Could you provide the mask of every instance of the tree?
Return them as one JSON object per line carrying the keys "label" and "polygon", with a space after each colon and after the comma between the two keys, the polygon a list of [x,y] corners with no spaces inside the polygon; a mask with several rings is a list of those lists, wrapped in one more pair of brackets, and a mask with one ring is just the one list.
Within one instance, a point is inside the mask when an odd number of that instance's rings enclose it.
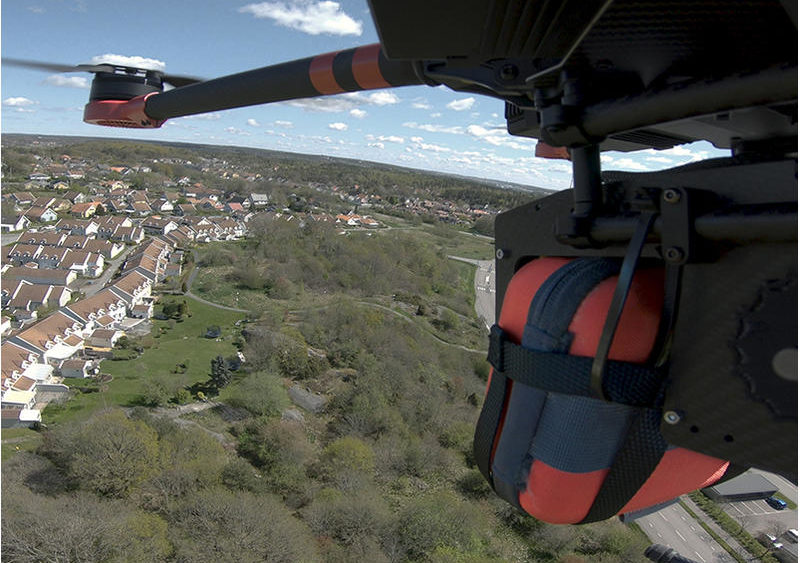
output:
{"label": "tree", "polygon": [[218,390],[223,388],[230,383],[232,376],[231,372],[225,360],[222,356],[218,356],[211,360],[211,383]]}
{"label": "tree", "polygon": [[50,434],[46,450],[51,459],[66,466],[67,472],[80,485],[100,495],[111,497],[126,497],[146,479],[156,472],[158,457],[158,440],[156,432],[143,421],[129,419],[122,410],[109,410],[96,415],[76,429]]}
{"label": "tree", "polygon": [[197,561],[234,561],[244,563],[292,563],[296,561],[313,562],[320,560],[315,548],[315,541],[307,527],[290,513],[276,497],[264,494],[257,496],[244,491],[229,491],[222,489],[214,489],[200,492],[190,497],[172,512],[173,536],[176,546],[176,560],[184,562]]}

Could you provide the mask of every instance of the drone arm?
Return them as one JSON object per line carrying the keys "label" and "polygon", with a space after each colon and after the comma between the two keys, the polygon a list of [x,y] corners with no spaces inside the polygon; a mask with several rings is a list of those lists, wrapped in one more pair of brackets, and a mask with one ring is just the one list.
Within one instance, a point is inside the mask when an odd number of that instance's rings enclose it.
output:
{"label": "drone arm", "polygon": [[155,120],[161,121],[169,118],[282,101],[374,89],[424,84],[423,78],[416,72],[414,63],[407,61],[390,61],[383,55],[379,43],[292,61],[194,84],[148,97],[145,107],[145,113]]}

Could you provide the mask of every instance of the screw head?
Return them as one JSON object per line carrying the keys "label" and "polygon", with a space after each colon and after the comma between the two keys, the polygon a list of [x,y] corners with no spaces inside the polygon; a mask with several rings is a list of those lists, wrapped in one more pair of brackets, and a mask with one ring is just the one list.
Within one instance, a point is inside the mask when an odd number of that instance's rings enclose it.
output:
{"label": "screw head", "polygon": [[512,80],[516,78],[519,73],[518,69],[515,65],[511,64],[505,64],[500,71],[500,75],[501,79],[506,80]]}
{"label": "screw head", "polygon": [[682,249],[678,247],[671,247],[666,250],[664,254],[665,260],[671,263],[677,263],[681,261],[684,257],[684,253]]}
{"label": "screw head", "polygon": [[665,412],[663,416],[664,421],[669,424],[673,425],[678,424],[681,420],[680,414],[675,411],[670,410]]}
{"label": "screw head", "polygon": [[506,252],[502,249],[498,248],[495,253],[496,259],[500,260],[504,259],[506,256]]}
{"label": "screw head", "polygon": [[663,198],[665,202],[674,204],[680,201],[681,197],[680,193],[676,190],[672,189],[666,189],[663,194]]}

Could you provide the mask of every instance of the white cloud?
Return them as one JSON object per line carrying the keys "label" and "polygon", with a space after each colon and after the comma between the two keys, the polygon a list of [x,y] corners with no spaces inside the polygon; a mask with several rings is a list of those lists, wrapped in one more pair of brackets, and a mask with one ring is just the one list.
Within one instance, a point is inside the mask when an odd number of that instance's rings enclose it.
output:
{"label": "white cloud", "polygon": [[432,124],[419,124],[415,122],[406,122],[401,125],[410,128],[435,133],[463,134],[465,130],[462,126],[447,126]]}
{"label": "white cloud", "polygon": [[378,141],[395,143],[400,144],[404,143],[406,141],[403,137],[392,135],[387,136],[383,135],[377,136],[369,134],[364,137],[369,141],[373,141],[377,140]]}
{"label": "white cloud", "polygon": [[216,121],[222,118],[220,113],[213,112],[215,113],[197,114],[188,116],[184,116],[177,119],[192,120],[197,120]]}
{"label": "white cloud", "polygon": [[359,93],[348,93],[324,97],[293,100],[285,102],[288,105],[295,107],[301,108],[307,111],[318,112],[336,113],[341,112],[352,112],[353,110],[365,105],[373,105],[382,106],[400,103],[400,99],[393,93],[385,91],[378,91],[366,95]]}
{"label": "white cloud", "polygon": [[334,123],[330,123],[328,126],[329,129],[331,129],[339,131],[345,131],[348,129],[348,125],[344,123],[340,122],[336,122]]}
{"label": "white cloud", "polygon": [[290,121],[280,120],[276,120],[275,122],[274,120],[274,125],[279,127],[286,128],[293,128],[294,124]]}
{"label": "white cloud", "polygon": [[430,117],[433,118],[438,118],[442,116],[442,113],[438,112],[437,112],[430,114]]}
{"label": "white cloud", "polygon": [[393,93],[385,91],[379,91],[369,94],[367,97],[368,103],[380,106],[396,104],[400,102],[398,96]]}
{"label": "white cloud", "polygon": [[650,170],[648,167],[637,161],[628,157],[624,157],[626,158],[614,159],[610,162],[610,166],[616,169],[621,169],[637,171],[646,171]]}
{"label": "white cloud", "polygon": [[455,100],[447,104],[446,107],[452,110],[457,111],[464,111],[468,110],[472,108],[475,102],[475,98],[473,97],[463,99],[459,100]]}
{"label": "white cloud", "polygon": [[247,120],[247,124],[252,127],[259,127],[260,125],[258,121],[252,118],[251,118]]}
{"label": "white cloud", "polygon": [[246,131],[233,127],[227,127],[225,130],[227,133],[239,136],[250,136],[250,133]]}
{"label": "white cloud", "polygon": [[86,77],[78,76],[66,76],[58,74],[60,75],[51,75],[44,80],[45,83],[53,86],[62,87],[80,88],[83,89],[89,88],[90,83]]}
{"label": "white cloud", "polygon": [[364,24],[359,20],[355,20],[343,11],[339,3],[327,0],[315,2],[301,0],[290,2],[265,2],[247,5],[239,8],[239,13],[249,13],[257,18],[264,19],[271,19],[278,25],[303,32],[312,35],[326,34],[343,36],[348,35],[361,36]]}
{"label": "white cloud", "polygon": [[669,158],[656,156],[651,156],[653,157],[649,157],[645,158],[646,161],[653,162],[661,164],[667,164],[669,165],[674,164],[674,160]]}
{"label": "white cloud", "polygon": [[412,107],[412,108],[417,109],[427,110],[432,109],[432,107],[427,101],[427,100],[422,99],[418,99],[411,103]]}
{"label": "white cloud", "polygon": [[161,71],[165,71],[166,67],[166,63],[156,59],[138,56],[129,56],[113,54],[109,53],[93,57],[90,62],[92,64],[99,64],[106,63],[115,65],[126,66],[145,69]]}
{"label": "white cloud", "polygon": [[38,102],[32,100],[24,97],[10,97],[3,100],[2,105],[12,107],[23,107],[27,106],[36,105]]}
{"label": "white cloud", "polygon": [[368,113],[364,110],[358,109],[356,108],[349,111],[350,115],[358,119],[363,119],[367,114]]}
{"label": "white cloud", "polygon": [[373,143],[369,143],[368,146],[371,147],[381,149],[385,149],[385,144],[381,142],[377,142]]}

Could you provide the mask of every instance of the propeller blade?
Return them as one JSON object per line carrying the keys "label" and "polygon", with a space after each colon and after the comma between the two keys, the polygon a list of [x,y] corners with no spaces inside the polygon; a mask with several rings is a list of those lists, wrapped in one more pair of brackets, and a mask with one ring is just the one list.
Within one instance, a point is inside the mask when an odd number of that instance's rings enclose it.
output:
{"label": "propeller blade", "polygon": [[85,64],[75,65],[69,65],[39,61],[11,58],[2,58],[2,64],[4,65],[35,69],[37,70],[57,72],[63,73],[68,72],[113,72],[114,67],[108,64],[92,65]]}
{"label": "propeller blade", "polygon": [[144,111],[151,118],[157,120],[247,106],[318,96],[427,83],[417,71],[414,61],[389,61],[382,53],[380,43],[364,46],[274,65],[193,84],[148,97]]}

